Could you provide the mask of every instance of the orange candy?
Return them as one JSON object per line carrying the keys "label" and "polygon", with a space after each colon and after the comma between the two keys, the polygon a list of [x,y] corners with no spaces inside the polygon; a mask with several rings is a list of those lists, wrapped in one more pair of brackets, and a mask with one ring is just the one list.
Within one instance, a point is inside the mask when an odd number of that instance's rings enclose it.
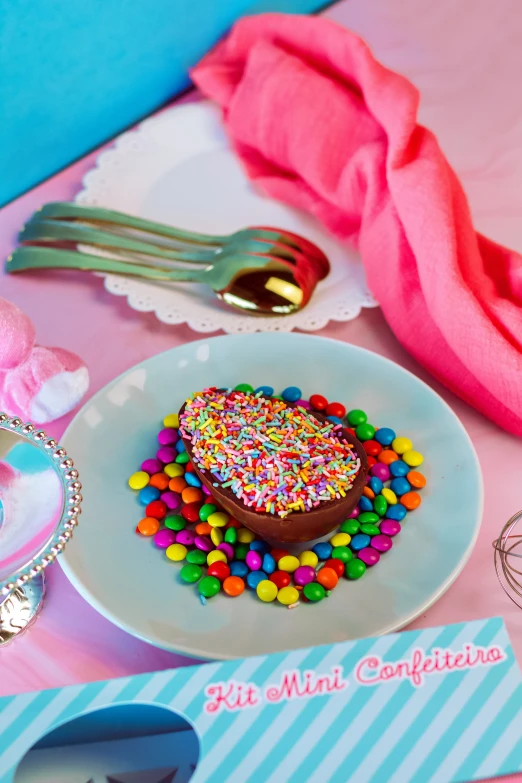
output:
{"label": "orange candy", "polygon": [[162,491],[166,490],[169,486],[169,477],[164,473],[157,473],[152,475],[149,482],[149,486],[154,487]]}
{"label": "orange candy", "polygon": [[198,523],[195,527],[195,530],[196,534],[202,536],[206,535],[210,535],[212,528],[207,522],[200,522],[202,523]]}
{"label": "orange candy", "polygon": [[408,481],[413,487],[417,488],[421,488],[425,487],[426,483],[426,479],[424,475],[416,471],[410,471],[406,477]]}
{"label": "orange candy", "polygon": [[169,480],[169,489],[174,492],[181,494],[184,489],[188,486],[186,480],[181,476],[173,478]]}
{"label": "orange candy", "polygon": [[398,455],[391,449],[385,449],[378,454],[377,460],[382,463],[388,465],[397,460],[398,460]]}
{"label": "orange candy", "polygon": [[228,576],[223,582],[223,589],[226,594],[232,597],[236,597],[240,595],[245,589],[245,585],[244,580],[237,576]]}
{"label": "orange candy", "polygon": [[150,517],[144,517],[138,524],[137,528],[140,533],[145,536],[151,536],[155,535],[158,531],[160,527],[160,523],[157,519]]}
{"label": "orange candy", "polygon": [[375,494],[371,489],[371,488],[367,486],[363,488],[363,492],[362,494],[366,497],[373,500],[375,498]]}
{"label": "orange candy", "polygon": [[409,511],[411,511],[419,507],[421,503],[421,499],[420,495],[416,492],[411,491],[401,496],[400,501],[403,506]]}
{"label": "orange candy", "polygon": [[326,589],[329,590],[334,589],[338,582],[338,576],[335,570],[332,568],[325,566],[317,573],[316,580],[319,583]]}
{"label": "orange candy", "polygon": [[200,489],[195,487],[188,486],[183,489],[181,493],[183,502],[186,503],[198,502],[202,501],[203,497],[203,493]]}

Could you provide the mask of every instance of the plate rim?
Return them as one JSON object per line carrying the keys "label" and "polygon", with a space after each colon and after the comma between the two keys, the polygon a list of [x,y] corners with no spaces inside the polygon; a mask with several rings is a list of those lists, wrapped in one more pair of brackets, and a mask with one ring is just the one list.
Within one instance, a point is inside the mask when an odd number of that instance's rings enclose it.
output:
{"label": "plate rim", "polygon": [[[186,342],[146,358],[125,370],[95,392],[76,413],[66,428],[60,440],[64,444],[73,427],[83,414],[102,394],[115,385],[131,372],[151,362],[188,346],[198,347],[211,341],[248,341],[266,339],[275,339],[279,334],[294,342],[313,340],[341,345],[349,350],[370,355],[378,360],[395,367],[412,378],[414,383],[420,384],[446,408],[455,420],[470,448],[476,470],[478,485],[477,512],[472,536],[458,563],[450,574],[431,597],[406,617],[392,623],[372,635],[377,637],[396,632],[408,626],[437,602],[455,582],[468,562],[476,544],[482,523],[484,508],[484,482],[480,462],[471,437],[453,408],[426,382],[397,362],[372,350],[340,340],[315,334],[292,332],[255,332],[255,333],[219,335]],[[170,644],[153,641],[121,621],[95,597],[77,576],[68,561],[71,552],[66,549],[58,560],[65,575],[84,600],[100,614],[117,627],[134,637],[146,643],[163,650],[203,661],[218,660],[234,660],[235,656],[220,654],[209,654],[185,644]]]}

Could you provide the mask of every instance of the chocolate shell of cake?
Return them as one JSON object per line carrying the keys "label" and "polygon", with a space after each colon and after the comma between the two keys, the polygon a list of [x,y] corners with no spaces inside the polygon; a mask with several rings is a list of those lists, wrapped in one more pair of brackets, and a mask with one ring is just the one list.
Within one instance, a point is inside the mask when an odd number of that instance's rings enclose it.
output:
{"label": "chocolate shell of cake", "polygon": [[[330,533],[349,516],[357,504],[365,487],[368,468],[367,456],[362,444],[344,427],[332,433],[339,440],[346,440],[352,447],[352,451],[359,457],[361,466],[350,489],[346,491],[346,496],[323,502],[318,506],[304,512],[296,510],[284,517],[275,514],[256,511],[249,507],[227,487],[222,487],[211,472],[202,470],[194,456],[194,447],[190,438],[181,436],[196,474],[204,485],[208,488],[219,505],[240,523],[268,542],[286,544],[308,542],[322,537]],[[327,417],[315,411],[308,414],[321,423],[329,424]],[[181,420],[186,407],[184,403],[179,413]],[[287,403],[288,407],[293,407],[292,403]]]}

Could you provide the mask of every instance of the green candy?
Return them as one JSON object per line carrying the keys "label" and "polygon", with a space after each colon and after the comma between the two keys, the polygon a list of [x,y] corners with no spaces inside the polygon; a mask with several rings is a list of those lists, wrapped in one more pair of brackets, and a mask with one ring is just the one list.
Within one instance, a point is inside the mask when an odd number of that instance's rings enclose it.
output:
{"label": "green candy", "polygon": [[356,519],[346,519],[340,527],[340,532],[343,532],[353,536],[359,532],[360,526],[360,522]]}
{"label": "green candy", "polygon": [[237,385],[234,390],[237,391],[245,393],[245,394],[254,392],[254,388],[249,384],[246,383],[242,383]]}
{"label": "green candy", "polygon": [[188,563],[193,564],[198,566],[206,564],[207,559],[206,554],[202,551],[198,549],[187,552],[186,559]]}
{"label": "green candy", "polygon": [[344,546],[338,546],[333,548],[331,555],[331,558],[337,559],[341,560],[345,564],[352,560],[354,556],[352,551],[348,547]]}
{"label": "green candy", "polygon": [[205,576],[199,583],[198,587],[200,594],[206,598],[210,598],[216,595],[220,591],[221,587],[221,583],[216,577],[212,576]]}
{"label": "green candy", "polygon": [[366,566],[364,562],[357,558],[355,558],[346,565],[345,573],[345,577],[353,580],[358,579],[364,574],[366,570]]}
{"label": "green candy", "polygon": [[236,528],[232,527],[226,530],[224,536],[224,541],[227,543],[232,544],[232,545],[236,543],[237,537],[237,532]]}
{"label": "green candy", "polygon": [[206,522],[210,515],[218,510],[216,505],[210,503],[206,503],[200,508],[199,513],[199,517],[201,521]]}
{"label": "green candy", "polygon": [[379,517],[376,513],[372,512],[362,512],[358,517],[358,521],[362,524],[371,524],[379,522]]}
{"label": "green candy", "polygon": [[315,602],[322,600],[325,596],[325,588],[320,584],[316,582],[311,582],[306,584],[303,588],[303,593],[306,598],[310,601]]}
{"label": "green candy", "polygon": [[359,409],[354,409],[348,412],[347,417],[349,423],[352,427],[356,427],[367,422],[367,414],[363,411]]}
{"label": "green candy", "polygon": [[180,572],[180,578],[185,582],[190,583],[194,583],[198,581],[201,577],[203,572],[200,566],[196,564],[190,564],[190,563],[183,566]]}
{"label": "green candy", "polygon": [[179,464],[185,464],[189,462],[189,456],[187,452],[182,452],[175,458],[175,462]]}
{"label": "green candy", "polygon": [[358,439],[362,441],[372,440],[376,431],[374,427],[370,424],[366,423],[362,423],[357,426],[355,431]]}
{"label": "green candy", "polygon": [[235,560],[245,560],[247,554],[250,550],[249,545],[240,543],[235,546]]}
{"label": "green candy", "polygon": [[379,528],[372,524],[363,524],[361,527],[360,532],[364,534],[368,535],[372,537],[379,534],[380,533]]}
{"label": "green candy", "polygon": [[180,531],[185,529],[187,523],[185,519],[180,515],[166,516],[164,523],[166,527],[172,530],[176,531]]}
{"label": "green candy", "polygon": [[380,517],[384,516],[388,508],[388,504],[386,500],[383,496],[379,494],[375,498],[373,502],[374,510]]}

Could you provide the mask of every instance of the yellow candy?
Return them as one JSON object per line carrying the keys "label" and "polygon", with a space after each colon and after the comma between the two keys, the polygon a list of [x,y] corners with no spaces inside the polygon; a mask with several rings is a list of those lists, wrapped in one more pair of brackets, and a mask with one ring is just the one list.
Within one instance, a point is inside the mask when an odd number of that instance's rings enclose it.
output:
{"label": "yellow candy", "polygon": [[381,491],[382,496],[384,497],[389,505],[395,505],[397,502],[397,497],[396,495],[391,489],[387,488],[383,488]]}
{"label": "yellow candy", "polygon": [[175,463],[170,463],[164,466],[163,471],[171,478],[183,476],[185,472],[184,468],[181,464]]}
{"label": "yellow candy", "polygon": [[299,593],[295,587],[291,586],[287,586],[280,589],[277,594],[277,600],[282,604],[288,606],[293,604],[297,602],[299,598]]}
{"label": "yellow candy", "polygon": [[226,513],[222,512],[215,512],[210,514],[207,520],[211,527],[223,527],[228,523],[229,517]]}
{"label": "yellow candy", "polygon": [[179,428],[179,417],[177,413],[167,415],[164,419],[163,422],[164,427],[169,428]]}
{"label": "yellow candy", "polygon": [[207,563],[209,566],[216,562],[220,561],[227,563],[227,558],[224,552],[220,550],[215,550],[208,553],[207,558]]}
{"label": "yellow candy", "polygon": [[271,602],[275,600],[278,594],[278,590],[276,584],[268,580],[263,580],[259,582],[256,589],[257,595],[262,601],[267,602]]}
{"label": "yellow candy", "polygon": [[315,568],[318,563],[318,557],[313,551],[309,550],[305,550],[299,554],[298,558],[301,566],[302,565],[310,566]]}
{"label": "yellow candy", "polygon": [[285,572],[292,573],[300,566],[300,562],[298,558],[294,556],[290,555],[286,555],[281,558],[278,562],[278,569]]}
{"label": "yellow candy", "polygon": [[188,552],[187,547],[181,544],[175,543],[166,548],[166,554],[168,558],[174,561],[181,561],[185,559]]}
{"label": "yellow candy", "polygon": [[[244,544],[250,544],[255,538],[255,534],[251,531],[246,528],[239,528],[237,531],[237,541]],[[209,520],[210,522],[210,517]]]}
{"label": "yellow candy", "polygon": [[392,442],[392,448],[397,454],[401,455],[408,451],[412,449],[412,441],[405,437],[396,437]]}
{"label": "yellow candy", "polygon": [[348,534],[343,532],[339,532],[331,538],[329,543],[334,547],[343,546],[347,546],[351,541],[351,536]]}
{"label": "yellow candy", "polygon": [[217,527],[213,527],[210,533],[210,536],[212,541],[216,547],[220,545],[223,541],[223,534],[221,530]]}
{"label": "yellow candy", "polygon": [[423,455],[417,451],[410,449],[403,454],[402,458],[404,462],[411,467],[416,467],[422,464],[424,460]]}
{"label": "yellow candy", "polygon": [[130,487],[135,490],[141,490],[149,484],[150,478],[149,474],[143,471],[138,471],[131,475],[128,481]]}

